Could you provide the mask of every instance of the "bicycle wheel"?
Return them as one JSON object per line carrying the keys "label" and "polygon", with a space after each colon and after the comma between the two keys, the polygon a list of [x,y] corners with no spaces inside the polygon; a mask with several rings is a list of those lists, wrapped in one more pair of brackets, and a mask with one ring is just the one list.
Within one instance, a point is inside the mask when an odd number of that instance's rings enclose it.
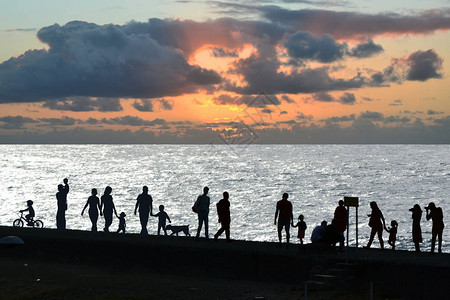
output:
{"label": "bicycle wheel", "polygon": [[23,227],[24,225],[23,221],[20,219],[16,219],[15,221],[14,219],[13,226],[16,227]]}
{"label": "bicycle wheel", "polygon": [[43,222],[40,220],[36,220],[33,225],[34,228],[43,228]]}

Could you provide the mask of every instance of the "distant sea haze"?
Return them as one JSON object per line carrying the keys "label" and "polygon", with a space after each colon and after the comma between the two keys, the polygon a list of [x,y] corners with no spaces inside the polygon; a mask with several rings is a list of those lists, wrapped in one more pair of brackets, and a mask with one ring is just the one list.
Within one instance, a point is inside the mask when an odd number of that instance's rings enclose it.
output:
{"label": "distant sea haze", "polygon": [[[426,221],[424,207],[431,201],[443,208],[445,228],[443,238],[443,252],[450,253],[450,145],[222,145],[1,145],[0,170],[0,225],[11,226],[19,211],[26,208],[26,200],[33,200],[37,218],[42,219],[46,228],[56,228],[56,198],[57,186],[65,177],[69,179],[68,209],[66,213],[67,229],[91,230],[91,223],[86,213],[82,218],[81,213],[92,188],[97,188],[101,197],[106,186],[112,186],[112,195],[118,212],[126,212],[127,232],[136,233],[140,231],[139,217],[133,214],[137,196],[142,192],[142,186],[147,185],[153,198],[153,208],[156,213],[159,205],[163,204],[174,225],[189,225],[191,234],[197,229],[197,218],[190,208],[205,185],[210,188],[211,203],[209,219],[211,235],[218,230],[216,204],[222,197],[224,191],[229,191],[231,207],[231,239],[262,241],[277,241],[276,227],[273,223],[276,203],[286,191],[294,208],[294,221],[303,213],[307,227],[306,242],[310,242],[311,230],[323,220],[330,222],[338,202],[345,196],[359,197],[359,246],[367,245],[370,229],[369,225],[370,201],[376,201],[385,217],[387,227],[394,218],[398,223],[397,250],[413,250],[411,209],[415,203],[422,207],[423,213],[421,223],[424,242],[421,246],[421,251],[430,251],[431,221]],[[355,246],[355,209],[350,207],[349,244]],[[157,218],[150,217],[148,228],[150,234],[157,234]],[[291,230],[292,242],[298,243],[296,228]],[[114,218],[110,231],[118,229],[118,219]],[[104,219],[100,216],[98,224],[99,231],[103,228]],[[388,234],[384,231],[385,249],[391,249],[387,244]],[[372,248],[380,248],[376,238]]]}

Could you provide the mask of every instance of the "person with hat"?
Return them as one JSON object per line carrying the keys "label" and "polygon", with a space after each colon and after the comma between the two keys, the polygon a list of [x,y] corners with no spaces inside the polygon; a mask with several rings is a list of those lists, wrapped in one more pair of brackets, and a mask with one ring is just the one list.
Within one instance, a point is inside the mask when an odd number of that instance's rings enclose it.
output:
{"label": "person with hat", "polygon": [[420,252],[420,248],[419,243],[422,243],[422,233],[421,229],[420,222],[422,215],[422,211],[419,205],[415,204],[412,208],[408,210],[412,212],[413,225],[412,223],[412,230],[413,242],[415,246],[415,250],[416,252]]}
{"label": "person with hat", "polygon": [[441,208],[440,207],[436,207],[434,203],[432,202],[431,201],[427,207],[425,207],[426,211],[426,217],[427,221],[431,219],[432,221],[432,239],[431,252],[434,253],[436,238],[437,237],[439,241],[438,242],[438,253],[442,253],[442,236],[444,227],[443,218],[443,213]]}

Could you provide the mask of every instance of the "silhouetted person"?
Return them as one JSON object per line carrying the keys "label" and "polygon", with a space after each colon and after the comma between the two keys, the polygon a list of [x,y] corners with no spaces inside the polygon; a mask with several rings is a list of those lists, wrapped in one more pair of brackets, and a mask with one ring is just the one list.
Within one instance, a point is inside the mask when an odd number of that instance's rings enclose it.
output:
{"label": "silhouetted person", "polygon": [[109,228],[112,223],[113,216],[113,212],[117,215],[116,209],[114,204],[113,201],[113,197],[111,196],[112,188],[108,185],[105,189],[104,193],[101,198],[100,206],[100,210],[101,212],[102,210],[105,221],[105,226],[104,230],[105,232],[109,232]]}
{"label": "silhouetted person", "polygon": [[64,185],[60,184],[58,186],[58,191],[56,195],[57,201],[57,206],[56,225],[58,230],[64,230],[66,227],[65,213],[68,207],[67,202],[67,195],[69,192],[68,178],[64,178],[63,183],[64,181]]}
{"label": "silhouetted person", "polygon": [[344,237],[344,233],[347,227],[348,213],[348,212],[344,205],[344,201],[343,200],[339,200],[338,205],[335,210],[334,214],[334,218],[336,221],[336,225],[337,229],[343,238],[339,241],[341,241],[339,246],[340,250],[343,250],[344,246],[344,242],[345,238]]}
{"label": "silhouetted person", "polygon": [[370,228],[371,226],[371,231],[369,241],[366,247],[366,248],[370,248],[371,245],[373,241],[375,234],[377,234],[379,239],[381,249],[384,249],[384,243],[382,238],[383,228],[385,228],[385,220],[383,215],[381,211],[378,207],[376,202],[374,201],[373,201],[369,203],[372,210],[371,214],[367,216],[370,217],[369,224]]}
{"label": "silhouetted person", "polygon": [[205,236],[207,240],[209,238],[208,231],[208,219],[210,202],[210,198],[211,197],[207,196],[209,189],[208,187],[204,187],[203,192],[203,194],[199,196],[198,197],[194,205],[196,209],[198,216],[198,226],[197,231],[196,238],[200,238],[199,237],[203,224],[205,225]]}
{"label": "silhouetted person", "polygon": [[432,202],[431,201],[427,207],[425,207],[426,211],[426,217],[427,221],[431,219],[432,221],[432,239],[431,252],[434,253],[436,238],[438,238],[438,253],[442,253],[442,236],[444,227],[443,218],[443,212],[441,208],[440,207],[436,207],[434,203]]}
{"label": "silhouetted person", "polygon": [[420,252],[420,248],[419,243],[423,242],[422,238],[422,234],[420,222],[422,215],[422,211],[419,205],[415,204],[409,211],[413,212],[412,213],[413,224],[412,225],[412,230],[413,242],[415,246],[415,250],[416,252]]}
{"label": "silhouetted person", "polygon": [[311,242],[314,244],[318,243],[322,241],[323,233],[323,232],[327,225],[327,220],[326,222],[325,220],[321,222],[321,225],[316,226],[313,230],[311,237]]}
{"label": "silhouetted person", "polygon": [[223,199],[220,200],[217,204],[218,221],[221,225],[221,227],[214,236],[214,240],[218,241],[217,240],[218,238],[224,231],[225,233],[227,242],[230,242],[230,221],[231,223],[230,211],[229,192],[224,192],[223,195]]}
{"label": "silhouetted person", "polygon": [[301,245],[303,245],[303,239],[305,235],[305,230],[306,232],[307,227],[306,223],[304,221],[304,217],[301,213],[298,218],[298,221],[296,225],[292,224],[293,227],[298,227],[298,232],[297,236],[299,239]]}
{"label": "silhouetted person", "polygon": [[97,189],[93,188],[91,192],[91,196],[88,198],[87,202],[82,211],[81,214],[83,216],[85,210],[89,205],[89,210],[88,210],[90,221],[91,219],[92,227],[92,232],[97,232],[97,222],[99,214],[99,210],[100,211],[100,215],[102,215],[101,211],[99,198],[95,195],[97,195]]}
{"label": "silhouetted person", "polygon": [[323,231],[321,242],[322,242],[328,246],[333,246],[333,247],[337,244],[335,243],[341,242],[343,238],[337,227],[337,223],[335,219],[333,219],[330,225],[327,225]]}
{"label": "silhouetted person", "polygon": [[27,205],[27,208],[23,210],[20,210],[21,213],[28,211],[28,213],[25,217],[28,226],[32,226],[34,224],[32,223],[34,216],[35,218],[35,212],[33,206],[33,202],[32,200],[28,200],[26,201]]}
{"label": "silhouetted person", "polygon": [[293,223],[293,216],[292,203],[286,199],[288,199],[288,193],[283,193],[282,200],[278,201],[276,205],[276,209],[274,221],[274,225],[277,225],[277,216],[278,218],[278,224],[277,228],[279,243],[280,246],[282,242],[282,229],[285,228],[287,245],[285,246],[288,247],[290,238],[290,234],[289,232],[291,223]]}
{"label": "silhouetted person", "polygon": [[385,228],[386,231],[389,232],[389,236],[388,243],[392,248],[392,250],[395,250],[396,235],[397,235],[398,224],[396,220],[392,220],[391,223],[391,227],[389,228]]}
{"label": "silhouetted person", "polygon": [[164,206],[160,204],[159,208],[159,212],[156,214],[155,214],[151,216],[158,217],[158,227],[157,234],[160,235],[160,230],[163,229],[164,235],[167,235],[166,228],[166,220],[168,220],[170,224],[171,222],[171,221],[168,215],[164,210]]}
{"label": "silhouetted person", "polygon": [[125,221],[126,214],[123,212],[122,211],[118,217],[116,213],[116,217],[119,219],[119,226],[117,232],[118,233],[122,232],[123,233],[125,234],[126,230],[126,219]]}
{"label": "silhouetted person", "polygon": [[152,198],[148,193],[148,188],[147,186],[143,186],[143,193],[138,196],[134,212],[135,216],[139,208],[139,214],[141,226],[141,232],[139,233],[146,235],[148,234],[147,227],[148,220],[149,216],[149,214],[152,214]]}

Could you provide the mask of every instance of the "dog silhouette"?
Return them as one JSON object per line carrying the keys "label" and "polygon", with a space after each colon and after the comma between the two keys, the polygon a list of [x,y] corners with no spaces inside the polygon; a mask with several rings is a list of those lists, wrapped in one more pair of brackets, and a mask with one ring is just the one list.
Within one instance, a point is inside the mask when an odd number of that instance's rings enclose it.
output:
{"label": "dog silhouette", "polygon": [[186,236],[190,236],[189,229],[189,225],[177,226],[172,225],[168,225],[165,227],[167,231],[168,230],[172,231],[173,232],[169,235],[174,235],[174,233],[177,237],[179,232],[183,232]]}

